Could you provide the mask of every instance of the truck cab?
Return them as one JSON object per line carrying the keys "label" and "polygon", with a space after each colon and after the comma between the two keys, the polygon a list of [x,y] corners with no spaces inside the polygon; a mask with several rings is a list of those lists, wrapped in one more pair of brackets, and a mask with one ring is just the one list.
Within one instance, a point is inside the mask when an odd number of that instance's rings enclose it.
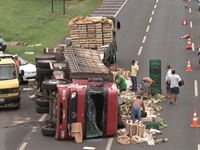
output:
{"label": "truck cab", "polygon": [[112,84],[113,83],[108,82],[104,82],[102,78],[89,78],[88,80],[84,80],[78,79],[73,80],[73,83],[65,85],[58,85],[58,91],[57,114],[57,121],[56,134],[55,138],[59,140],[64,140],[71,139],[75,131],[71,128],[71,124],[79,122],[82,126],[82,134],[83,138],[105,137],[114,135],[117,131],[118,99],[117,87]]}
{"label": "truck cab", "polygon": [[20,106],[20,89],[19,85],[18,76],[16,68],[16,65],[12,57],[8,56],[4,56],[2,52],[0,55],[0,108],[4,108],[10,107],[19,108]]}

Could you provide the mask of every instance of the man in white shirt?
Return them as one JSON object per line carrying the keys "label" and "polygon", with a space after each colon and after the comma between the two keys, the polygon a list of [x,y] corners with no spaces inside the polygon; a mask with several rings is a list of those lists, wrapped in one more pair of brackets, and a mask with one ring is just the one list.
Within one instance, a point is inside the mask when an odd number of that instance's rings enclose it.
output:
{"label": "man in white shirt", "polygon": [[170,65],[167,65],[166,70],[167,68],[166,78],[165,76],[166,84],[166,88],[167,96],[165,96],[169,99],[171,97],[170,86],[170,82],[168,81],[168,77],[173,74],[171,74],[171,69]]}
{"label": "man in white shirt", "polygon": [[172,104],[172,100],[174,100],[174,104],[178,104],[177,99],[177,95],[181,92],[179,90],[179,86],[178,82],[182,80],[181,79],[180,76],[176,74],[174,69],[171,70],[172,76],[171,74],[168,78],[168,80],[170,83],[171,98],[170,104]]}

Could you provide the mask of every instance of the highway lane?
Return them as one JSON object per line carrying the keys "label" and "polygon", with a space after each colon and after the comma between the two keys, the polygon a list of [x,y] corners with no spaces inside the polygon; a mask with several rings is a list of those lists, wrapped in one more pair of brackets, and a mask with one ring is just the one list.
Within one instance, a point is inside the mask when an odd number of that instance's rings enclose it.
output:
{"label": "highway lane", "polygon": [[140,48],[141,43],[143,40],[144,35],[146,34],[147,27],[146,25],[152,20],[149,20],[152,11],[156,2],[155,0],[129,0],[126,5],[120,12],[117,16],[117,19],[119,19],[122,25],[121,29],[118,31],[117,35],[117,39],[118,49],[117,64],[119,64],[121,68],[122,67],[130,70],[130,64],[133,59],[137,60],[138,56],[137,55]]}
{"label": "highway lane", "polygon": [[[139,78],[140,78],[149,74],[149,59],[161,59],[163,68],[162,72],[163,78],[163,83],[164,83],[165,69],[166,65],[170,64],[185,81],[185,85],[181,89],[181,93],[179,97],[179,105],[175,106],[169,105],[169,100],[160,105],[165,109],[161,113],[163,118],[170,123],[170,127],[164,130],[163,131],[163,135],[161,137],[165,138],[166,137],[170,139],[167,143],[156,145],[151,148],[145,144],[138,146],[134,146],[132,145],[124,147],[123,148],[127,150],[131,148],[136,149],[160,149],[165,150],[171,149],[184,150],[197,149],[199,142],[199,128],[195,129],[190,127],[192,120],[194,110],[197,110],[197,114],[200,114],[199,105],[199,94],[198,86],[195,87],[194,81],[198,84],[199,74],[199,67],[197,63],[197,53],[194,51],[189,51],[185,50],[187,42],[187,40],[179,38],[189,32],[193,37],[191,38],[192,42],[195,42],[194,45],[198,44],[197,40],[199,32],[199,14],[194,14],[198,12],[196,12],[195,7],[196,1],[189,2],[189,6],[192,5],[191,9],[184,9],[184,1],[168,0],[159,0],[158,4],[153,14],[153,9],[152,11],[152,21],[150,25],[148,34],[142,36],[146,36],[146,42],[142,44],[142,40],[140,45],[143,45],[143,49],[139,58],[140,73]],[[193,71],[191,72],[185,72],[188,58],[189,60],[190,58]],[[113,142],[112,148],[113,150],[122,148],[119,144]],[[181,23],[183,18],[188,20],[188,25],[184,27]],[[165,94],[165,85],[163,84],[162,89]],[[129,63],[125,62],[121,64],[125,66]],[[127,52],[130,54],[132,51]],[[120,59],[125,59],[126,55],[125,57]],[[192,11],[194,8],[194,12]],[[145,25],[148,26],[149,24]]]}
{"label": "highway lane", "polygon": [[[193,110],[196,109],[199,114],[198,102],[190,103],[193,100],[197,100],[198,98],[194,98],[194,80],[199,78],[196,75],[198,68],[193,66],[193,72],[186,74],[185,70],[188,57],[189,55],[191,60],[195,60],[196,56],[195,54],[185,50],[186,40],[180,40],[181,36],[190,31],[190,26],[181,26],[181,19],[190,18],[190,16],[186,9],[183,8],[183,2],[181,1],[154,0],[146,1],[145,0],[137,1],[129,0],[117,17],[122,22],[122,29],[118,33],[117,37],[118,47],[118,63],[121,67],[130,68],[130,62],[133,58],[139,60],[139,64],[141,69],[139,78],[148,75],[148,63],[149,59],[154,58],[162,59],[162,65],[164,69],[167,64],[174,66],[184,79],[189,89],[184,86],[181,89],[181,93],[185,93],[179,97],[183,99],[177,107],[170,106],[167,101],[163,104],[161,104],[164,109],[162,113],[163,118],[171,124],[171,126],[163,131],[163,135],[159,137],[169,138],[169,142],[151,147],[147,146],[146,144],[140,145],[133,145],[123,146],[117,143],[116,138],[113,141],[108,139],[84,140],[83,144],[77,144],[71,141],[58,141],[53,138],[41,136],[39,127],[34,133],[30,129],[23,135],[25,139],[20,138],[21,142],[16,149],[34,150],[35,149],[72,149],[76,150],[81,149],[85,146],[93,146],[100,150],[110,150],[110,148],[106,149],[107,143],[112,144],[111,148],[112,150],[129,149],[171,149],[192,149],[196,149],[197,147],[199,136],[197,130],[190,128]],[[165,75],[165,71],[163,68],[162,74]],[[191,136],[193,140],[187,141]],[[187,134],[189,136],[182,137]],[[169,115],[169,108],[171,113]],[[163,84],[163,90],[165,89]],[[142,50],[140,50],[142,45]]]}
{"label": "highway lane", "polygon": [[[31,101],[28,96],[28,94],[33,93],[33,91],[25,91],[27,92],[22,92],[21,99],[21,105],[20,109],[17,110],[13,109],[1,109],[0,112],[0,150],[14,150],[21,142],[26,134],[34,127],[38,126],[37,122],[36,124],[37,119],[42,115],[36,114],[34,101]],[[26,85],[22,85],[21,88],[22,90],[24,87],[28,87]],[[27,123],[22,123],[25,122]]]}

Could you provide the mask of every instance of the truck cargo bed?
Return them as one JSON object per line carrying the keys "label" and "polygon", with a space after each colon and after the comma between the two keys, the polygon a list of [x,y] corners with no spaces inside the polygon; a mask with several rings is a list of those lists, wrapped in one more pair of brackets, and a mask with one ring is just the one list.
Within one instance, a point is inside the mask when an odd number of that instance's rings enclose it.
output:
{"label": "truck cargo bed", "polygon": [[111,72],[109,70],[104,64],[100,58],[99,53],[97,50],[94,50],[86,48],[77,47],[73,47],[69,46],[71,47],[66,47],[65,51],[63,53],[64,57],[68,64],[69,65],[70,75],[72,79],[85,79],[90,78],[101,77],[106,81],[113,81],[113,76]]}

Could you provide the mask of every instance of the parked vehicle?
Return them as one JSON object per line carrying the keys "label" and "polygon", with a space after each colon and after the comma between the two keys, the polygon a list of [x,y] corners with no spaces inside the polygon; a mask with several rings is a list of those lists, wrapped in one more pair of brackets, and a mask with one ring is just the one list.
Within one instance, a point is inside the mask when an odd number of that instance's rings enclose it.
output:
{"label": "parked vehicle", "polygon": [[[35,79],[36,77],[36,66],[30,63],[24,59],[19,56],[18,57],[21,62],[21,66],[19,68],[19,83],[23,83],[24,81],[28,81],[30,79]],[[3,54],[6,56],[10,56],[14,57],[14,54]],[[22,76],[21,72],[22,70],[24,71],[24,75]]]}
{"label": "parked vehicle", "polygon": [[[10,107],[19,108],[20,106],[20,89],[19,85],[18,76],[16,68],[16,65],[13,59],[12,60],[12,56],[8,56],[0,55],[0,108],[6,107]],[[21,73],[23,77],[23,69],[21,72]]]}
{"label": "parked vehicle", "polygon": [[7,46],[6,42],[5,42],[1,36],[0,37],[0,51],[4,51],[3,52],[6,50]]}

